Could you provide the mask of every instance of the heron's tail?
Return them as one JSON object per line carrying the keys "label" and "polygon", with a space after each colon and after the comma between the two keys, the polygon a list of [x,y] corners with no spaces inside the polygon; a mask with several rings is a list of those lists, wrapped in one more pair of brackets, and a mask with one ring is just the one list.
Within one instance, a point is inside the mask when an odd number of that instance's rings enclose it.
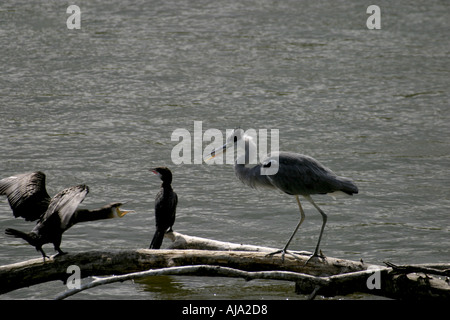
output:
{"label": "heron's tail", "polygon": [[157,229],[154,235],[149,248],[152,249],[158,249],[161,247],[165,233],[165,230],[161,230]]}
{"label": "heron's tail", "polygon": [[355,183],[351,180],[347,178],[341,177],[339,177],[339,180],[341,184],[340,188],[340,192],[341,191],[349,195],[357,194],[358,192],[358,188]]}

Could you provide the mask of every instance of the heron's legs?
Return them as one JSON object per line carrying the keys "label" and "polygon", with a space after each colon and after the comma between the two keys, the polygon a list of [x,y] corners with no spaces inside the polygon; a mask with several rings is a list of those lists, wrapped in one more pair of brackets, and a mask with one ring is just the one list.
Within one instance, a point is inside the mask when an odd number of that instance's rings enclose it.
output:
{"label": "heron's legs", "polygon": [[271,256],[280,253],[282,254],[282,260],[284,260],[284,255],[287,253],[287,249],[289,245],[300,226],[303,222],[305,218],[305,215],[299,199],[298,195],[295,195],[296,199],[297,202],[300,210],[300,214],[301,214],[300,220],[291,236],[290,237],[283,249],[278,250],[274,252],[268,254],[267,256]]}
{"label": "heron's legs", "polygon": [[305,218],[305,215],[302,207],[300,203],[300,201],[298,195],[295,195],[296,199],[297,202],[300,210],[300,214],[301,214],[300,220],[291,236],[286,244],[283,249],[286,252],[289,245],[297,231],[300,226],[303,222]]}
{"label": "heron's legs", "polygon": [[320,243],[322,236],[327,220],[327,216],[315,203],[312,198],[308,195],[307,195],[303,197],[305,197],[319,212],[322,216],[323,221],[319,237],[314,253],[311,257],[320,256],[318,257],[322,256],[320,253],[319,249]]}

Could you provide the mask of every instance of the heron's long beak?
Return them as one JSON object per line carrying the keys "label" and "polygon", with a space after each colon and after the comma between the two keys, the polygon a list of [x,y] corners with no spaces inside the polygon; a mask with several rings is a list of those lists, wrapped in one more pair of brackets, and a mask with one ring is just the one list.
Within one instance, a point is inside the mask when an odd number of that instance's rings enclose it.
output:
{"label": "heron's long beak", "polygon": [[213,150],[210,155],[210,156],[205,157],[204,161],[206,162],[214,158],[219,155],[224,154],[228,148],[232,145],[234,144],[232,143],[227,143],[222,146]]}

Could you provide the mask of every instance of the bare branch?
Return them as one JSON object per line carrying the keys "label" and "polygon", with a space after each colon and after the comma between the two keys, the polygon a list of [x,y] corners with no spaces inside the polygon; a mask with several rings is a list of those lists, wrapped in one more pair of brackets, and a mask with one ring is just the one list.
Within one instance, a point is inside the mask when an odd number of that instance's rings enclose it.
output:
{"label": "bare branch", "polygon": [[63,299],[85,290],[102,285],[116,282],[120,282],[153,276],[168,275],[187,275],[223,277],[227,277],[242,278],[248,281],[256,279],[264,279],[292,281],[302,280],[316,282],[318,286],[326,284],[327,280],[326,278],[316,277],[304,274],[286,271],[270,271],[250,272],[226,267],[205,265],[172,267],[154,270],[150,270],[117,276],[113,276],[101,278],[95,278],[93,281],[83,285],[76,289],[69,290],[61,294],[56,297],[57,300]]}

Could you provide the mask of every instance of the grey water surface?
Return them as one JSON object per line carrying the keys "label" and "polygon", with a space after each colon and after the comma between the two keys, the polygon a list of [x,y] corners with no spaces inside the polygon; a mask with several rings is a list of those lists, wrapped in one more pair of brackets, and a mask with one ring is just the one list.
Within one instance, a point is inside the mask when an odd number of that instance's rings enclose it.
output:
{"label": "grey water surface", "polygon": [[[315,201],[329,216],[321,246],[325,255],[377,264],[387,260],[397,264],[449,262],[449,239],[450,184],[449,1],[281,1],[73,1],[81,10],[81,29],[67,29],[66,1],[6,1],[0,3],[0,177],[37,170],[47,173],[47,191],[52,195],[69,186],[86,182],[91,190],[81,206],[91,208],[119,200],[130,200],[126,207],[137,211],[121,219],[78,224],[64,234],[61,249],[71,252],[148,248],[154,229],[153,202],[161,181],[147,169],[164,164],[172,169],[179,202],[174,231],[224,241],[282,248],[300,217],[295,199],[282,193],[250,190],[236,179],[232,165],[174,164],[170,154],[179,141],[170,139],[176,129],[186,129],[194,135],[194,121],[201,121],[203,132],[212,127],[225,132],[236,127],[279,130],[281,150],[309,154],[340,175],[352,178],[361,190],[357,196],[342,198],[315,196]],[[293,283],[193,277],[160,277],[146,281],[121,283],[100,287],[75,295],[73,299],[305,299],[295,294]],[[7,227],[30,231],[34,224],[14,218],[4,196],[0,200],[0,266],[41,256],[32,247],[3,233]],[[290,245],[292,249],[313,251],[319,234],[322,216],[305,202],[306,220]],[[67,289],[61,282],[53,282],[4,294],[0,299],[51,299]],[[373,3],[381,8],[381,30],[368,30],[366,8]],[[374,297],[354,294],[350,299],[369,299]],[[53,254],[51,244],[44,249]]]}

